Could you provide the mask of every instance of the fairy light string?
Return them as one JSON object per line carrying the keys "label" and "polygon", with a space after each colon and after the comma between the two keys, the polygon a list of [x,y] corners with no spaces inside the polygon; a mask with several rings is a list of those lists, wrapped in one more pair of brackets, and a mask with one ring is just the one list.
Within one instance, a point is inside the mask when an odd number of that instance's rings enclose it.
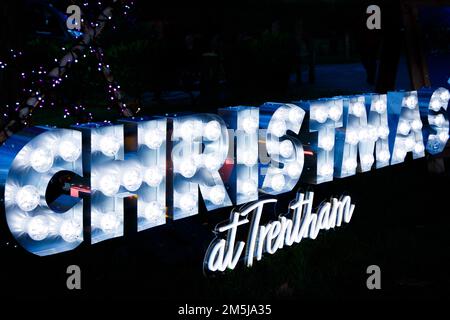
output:
{"label": "fairy light string", "polygon": [[[47,73],[41,66],[38,73],[46,76],[46,78],[32,81],[32,84],[37,85],[38,89],[28,89],[29,96],[25,99],[23,104],[16,102],[14,111],[12,115],[8,104],[3,115],[6,121],[3,128],[0,128],[0,143],[2,143],[16,132],[25,126],[29,125],[29,121],[35,108],[44,106],[46,94],[49,88],[55,88],[61,84],[64,78],[67,78],[67,70],[74,64],[78,63],[79,59],[86,57],[86,52],[94,54],[95,58],[97,59],[99,71],[102,71],[107,83],[108,91],[110,95],[110,100],[119,107],[121,115],[128,117],[133,116],[132,110],[127,107],[123,100],[124,96],[120,89],[120,87],[114,79],[110,66],[104,62],[104,57],[103,50],[95,45],[95,41],[103,31],[108,21],[112,19],[112,15],[115,5],[124,1],[113,0],[112,3],[102,10],[94,22],[86,22],[82,18],[82,24],[83,34],[74,46],[59,60],[55,58],[56,66]],[[75,113],[85,113],[86,109],[81,105],[70,105],[64,109],[64,118]],[[0,64],[0,70],[5,69],[9,64],[3,61]],[[125,5],[124,15],[131,6]],[[22,72],[20,77],[25,78],[27,73]],[[92,114],[88,112],[89,120],[92,120]],[[85,2],[82,6],[86,7],[89,3]],[[98,5],[103,4],[99,0]],[[14,53],[14,59],[18,54]],[[67,51],[64,47],[62,51]],[[36,73],[33,69],[32,73]],[[22,91],[28,91],[24,89]]]}

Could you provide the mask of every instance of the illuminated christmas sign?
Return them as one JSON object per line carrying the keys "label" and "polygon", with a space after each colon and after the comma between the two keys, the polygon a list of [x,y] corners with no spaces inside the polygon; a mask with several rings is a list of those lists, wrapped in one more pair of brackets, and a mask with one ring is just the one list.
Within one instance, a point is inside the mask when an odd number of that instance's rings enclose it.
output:
{"label": "illuminated christmas sign", "polygon": [[[124,235],[124,215],[136,215],[138,232],[167,223],[166,219],[179,219],[198,214],[200,193],[208,211],[251,203],[252,221],[258,220],[262,207],[268,200],[258,201],[260,193],[276,195],[292,191],[299,182],[316,184],[403,162],[409,152],[415,158],[424,157],[426,151],[432,154],[441,153],[448,140],[449,126],[447,111],[450,94],[447,89],[440,88],[434,91],[427,89],[409,92],[393,92],[284,103],[266,103],[259,107],[239,106],[219,109],[218,114],[186,114],[174,116],[126,119],[115,125],[106,123],[77,125],[70,129],[33,127],[13,136],[0,148],[0,172],[2,207],[11,233],[26,250],[41,257],[75,249],[82,241],[95,243]],[[236,242],[233,233],[240,224],[250,223],[248,211],[233,211],[229,224],[218,229],[217,233],[228,231],[226,239],[214,240],[209,249],[204,265],[211,271],[233,268],[244,253],[247,266],[264,252],[272,253],[284,246],[299,242],[304,237],[314,238],[320,229],[328,229],[350,220],[354,207],[349,197],[335,199],[319,208],[317,214],[312,213],[312,194],[300,194],[290,207],[292,213],[266,225],[253,224],[248,243]],[[89,227],[83,233],[83,225]]]}

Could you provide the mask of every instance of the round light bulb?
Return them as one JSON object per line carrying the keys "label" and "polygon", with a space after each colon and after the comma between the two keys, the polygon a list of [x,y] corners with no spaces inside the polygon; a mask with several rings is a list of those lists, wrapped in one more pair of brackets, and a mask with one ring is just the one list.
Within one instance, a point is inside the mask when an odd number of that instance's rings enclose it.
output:
{"label": "round light bulb", "polygon": [[207,139],[211,141],[215,141],[219,139],[220,138],[222,133],[221,126],[219,122],[215,120],[211,121],[209,121],[206,125],[204,129],[204,135]]}
{"label": "round light bulb", "polygon": [[365,106],[363,102],[358,102],[360,101],[353,103],[351,106],[351,113],[357,117],[361,117],[364,113],[365,109]]}
{"label": "round light bulb", "polygon": [[348,130],[346,133],[345,141],[349,144],[352,145],[356,145],[359,141],[359,135],[357,130]]}
{"label": "round light bulb", "polygon": [[413,149],[416,143],[415,140],[416,139],[412,136],[408,136],[405,140],[405,146],[406,150],[413,150]]}
{"label": "round light bulb", "polygon": [[401,134],[405,135],[409,134],[411,128],[407,121],[401,121],[398,126],[398,132]]}
{"label": "round light bulb", "polygon": [[147,204],[146,205],[144,211],[144,218],[149,221],[152,222],[156,223],[157,222],[165,217],[165,212],[164,208],[161,204],[156,201],[153,201]]}
{"label": "round light bulb", "polygon": [[421,121],[422,120],[415,119],[417,120],[413,120],[411,124],[411,128],[414,130],[421,130],[423,125]]}
{"label": "round light bulb", "polygon": [[333,149],[334,145],[334,140],[333,136],[329,135],[328,136],[322,137],[320,138],[319,143],[319,147],[325,150],[326,151],[330,151]]}
{"label": "round light bulb", "polygon": [[48,219],[44,216],[34,216],[29,220],[27,224],[26,231],[30,238],[35,241],[39,241],[43,240],[48,236],[49,232],[49,223]]}
{"label": "round light bulb", "polygon": [[221,186],[215,186],[211,188],[209,192],[209,200],[215,205],[219,205],[223,204],[226,196],[225,189]]}
{"label": "round light bulb", "polygon": [[43,147],[45,148],[38,148],[32,151],[31,155],[30,156],[30,163],[33,169],[38,172],[41,173],[47,172],[53,166],[54,158],[52,150],[48,148]]}
{"label": "round light bulb", "polygon": [[286,165],[286,169],[287,173],[291,179],[295,179],[299,177],[301,175],[302,169],[301,165],[299,163],[295,162],[291,162]]}
{"label": "round light bulb", "polygon": [[183,160],[179,165],[179,173],[185,177],[186,178],[192,178],[195,174],[197,170],[197,166],[193,160],[194,159],[186,159],[188,160]]}
{"label": "round light bulb", "polygon": [[374,156],[370,154],[367,154],[363,156],[361,160],[361,163],[363,167],[367,167],[371,166],[374,162]]}
{"label": "round light bulb", "polygon": [[145,170],[144,177],[144,181],[151,187],[156,187],[160,185],[163,179],[163,174],[161,169],[156,166],[152,166]]}
{"label": "round light bulb", "polygon": [[193,195],[189,194],[183,194],[181,198],[180,197],[179,208],[186,212],[190,212],[194,210],[197,206],[197,202]]}
{"label": "round light bulb", "polygon": [[287,140],[285,140],[281,142],[279,148],[280,155],[285,158],[288,158],[292,156],[294,152],[294,147],[291,141]]}
{"label": "round light bulb", "polygon": [[377,113],[381,114],[385,112],[387,107],[385,101],[381,99],[380,99],[374,102],[374,109]]}
{"label": "round light bulb", "polygon": [[127,190],[131,191],[135,191],[139,189],[142,184],[143,178],[142,169],[138,167],[128,167],[123,170],[122,179],[122,184]]}
{"label": "round light bulb", "polygon": [[210,171],[216,171],[220,169],[222,165],[222,163],[218,157],[213,154],[205,154],[207,155],[203,155],[203,165]]}
{"label": "round light bulb", "polygon": [[414,95],[410,95],[405,99],[405,103],[406,107],[410,109],[414,109],[418,102],[417,97]]}
{"label": "round light bulb", "polygon": [[291,107],[288,114],[289,121],[293,123],[300,123],[303,117],[303,114],[300,108],[295,107]]}
{"label": "round light bulb", "polygon": [[378,129],[378,136],[383,139],[386,139],[389,135],[390,132],[388,127],[386,126],[380,126]]}
{"label": "round light bulb", "polygon": [[145,135],[144,139],[144,143],[151,149],[159,149],[166,137],[164,131],[158,128],[151,128],[153,129],[149,129]]}
{"label": "round light bulb", "polygon": [[114,136],[105,136],[100,139],[99,147],[100,145],[100,150],[104,155],[112,157],[116,155],[119,152],[120,148],[120,141]]}
{"label": "round light bulb", "polygon": [[328,112],[322,107],[315,107],[317,108],[313,108],[311,112],[311,118],[315,120],[320,123],[322,123],[326,122],[328,116]]}
{"label": "round light bulb", "polygon": [[249,197],[255,195],[257,192],[257,186],[255,182],[251,180],[246,180],[239,184],[240,188],[240,193],[244,194],[244,195]]}
{"label": "round light bulb", "polygon": [[190,140],[199,137],[203,130],[202,131],[203,127],[202,122],[189,120],[184,122],[183,123],[180,128],[180,134],[184,141],[185,140]]}
{"label": "round light bulb", "polygon": [[286,130],[286,125],[285,121],[279,120],[272,122],[269,127],[269,132],[277,137],[281,137],[285,134]]}
{"label": "round light bulb", "polygon": [[247,166],[252,166],[256,164],[258,159],[258,155],[254,152],[250,151],[244,151],[242,154],[241,158],[242,162],[243,163]]}
{"label": "round light bulb", "polygon": [[440,95],[440,99],[444,101],[449,100],[450,98],[450,93],[449,91],[444,89],[444,90],[441,91]]}
{"label": "round light bulb", "polygon": [[435,116],[434,120],[434,124],[439,127],[442,127],[443,126],[445,122],[445,118],[443,114],[439,114]]}
{"label": "round light bulb", "polygon": [[388,161],[389,161],[390,157],[390,155],[389,151],[385,150],[382,150],[378,155],[377,160],[378,160],[382,163],[384,163]]}
{"label": "round light bulb", "polygon": [[254,133],[257,128],[258,130],[259,125],[258,120],[256,117],[248,116],[242,120],[242,127],[247,134],[249,134]]}
{"label": "round light bulb", "polygon": [[396,160],[402,160],[406,157],[407,151],[403,148],[397,148],[394,153],[394,156]]}
{"label": "round light bulb", "polygon": [[328,112],[328,117],[334,121],[338,121],[341,117],[342,113],[342,108],[334,105],[332,106],[331,106]]}
{"label": "round light bulb", "polygon": [[430,104],[430,109],[436,112],[438,112],[440,110],[441,106],[441,102],[438,99],[434,98],[436,99],[431,99]]}
{"label": "round light bulb", "polygon": [[71,219],[69,220],[64,220],[61,224],[60,228],[59,229],[59,233],[63,240],[70,243],[80,240],[82,235],[82,225]]}
{"label": "round light bulb", "polygon": [[104,213],[106,214],[101,214],[100,223],[100,227],[104,233],[111,233],[117,230],[120,225],[120,221],[115,213]]}
{"label": "round light bulb", "polygon": [[356,169],[357,165],[357,163],[355,159],[346,159],[344,162],[344,171],[349,172],[351,172]]}
{"label": "round light bulb", "polygon": [[120,180],[116,175],[112,174],[104,174],[106,175],[102,175],[99,179],[99,184],[98,182],[99,189],[104,195],[109,196],[113,196],[118,193],[118,192],[120,188]]}
{"label": "round light bulb", "polygon": [[446,143],[449,137],[448,133],[444,131],[441,131],[438,135],[439,140],[443,143]]}
{"label": "round light bulb", "polygon": [[37,188],[31,185],[26,185],[18,190],[15,196],[15,201],[21,210],[28,212],[33,210],[39,205],[40,201],[40,196],[39,192]]}
{"label": "round light bulb", "polygon": [[333,166],[329,164],[324,164],[318,168],[318,172],[317,172],[319,176],[331,176],[333,173]]}
{"label": "round light bulb", "polygon": [[81,153],[81,145],[76,142],[78,141],[67,140],[63,140],[59,145],[58,149],[58,153],[64,161],[71,162],[75,161],[80,157]]}
{"label": "round light bulb", "polygon": [[423,153],[425,149],[423,143],[416,143],[414,147],[414,153],[419,154]]}
{"label": "round light bulb", "polygon": [[285,186],[286,183],[285,178],[283,174],[277,174],[273,176],[272,176],[270,185],[273,190],[277,192],[282,191]]}

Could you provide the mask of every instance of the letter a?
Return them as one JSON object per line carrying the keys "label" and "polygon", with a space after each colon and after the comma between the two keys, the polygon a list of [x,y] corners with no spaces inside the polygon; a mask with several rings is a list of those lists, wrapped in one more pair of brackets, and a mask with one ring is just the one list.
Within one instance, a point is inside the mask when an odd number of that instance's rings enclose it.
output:
{"label": "letter a", "polygon": [[367,14],[371,14],[368,18],[366,24],[367,28],[370,30],[378,29],[377,30],[381,29],[381,10],[379,6],[375,5],[370,5],[369,7],[368,5],[366,12]]}
{"label": "letter a", "polygon": [[66,273],[71,275],[67,278],[66,284],[68,289],[71,290],[75,289],[80,290],[81,288],[81,270],[79,266],[75,265],[69,265],[67,269]]}
{"label": "letter a", "polygon": [[366,273],[371,274],[368,278],[366,282],[367,288],[370,290],[377,289],[381,289],[381,271],[379,266],[375,265],[368,266]]}

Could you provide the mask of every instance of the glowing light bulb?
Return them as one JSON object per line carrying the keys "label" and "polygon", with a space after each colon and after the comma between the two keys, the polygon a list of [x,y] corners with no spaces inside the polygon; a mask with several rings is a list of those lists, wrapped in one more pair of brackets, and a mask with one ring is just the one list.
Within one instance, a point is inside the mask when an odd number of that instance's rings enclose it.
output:
{"label": "glowing light bulb", "polygon": [[444,89],[444,90],[441,91],[440,95],[440,99],[444,101],[449,100],[450,98],[450,93],[449,91]]}
{"label": "glowing light bulb", "polygon": [[333,166],[329,164],[323,164],[318,168],[318,172],[317,172],[319,176],[331,176],[333,173]]}
{"label": "glowing light bulb", "polygon": [[408,150],[413,150],[413,149],[416,143],[415,140],[416,139],[412,136],[408,136],[405,140],[405,149]]}
{"label": "glowing light bulb", "polygon": [[71,220],[64,220],[61,224],[59,229],[59,233],[63,240],[70,243],[80,240],[82,235],[82,225],[74,220],[70,219]]}
{"label": "glowing light bulb", "polygon": [[338,121],[341,117],[342,113],[342,108],[338,106],[334,105],[333,106],[332,105],[328,111],[328,117],[334,121]]}
{"label": "glowing light bulb", "polygon": [[216,171],[220,169],[222,165],[222,163],[218,157],[213,154],[205,154],[207,155],[203,155],[203,163],[206,168],[211,171]]}
{"label": "glowing light bulb", "polygon": [[64,161],[71,162],[75,161],[80,157],[81,153],[81,146],[76,141],[68,140],[63,140],[59,145],[58,149],[58,153]]}
{"label": "glowing light bulb", "polygon": [[394,158],[397,160],[402,160],[406,157],[407,151],[403,148],[399,147],[395,150],[394,154]]}
{"label": "glowing light bulb", "polygon": [[351,113],[357,117],[361,117],[364,113],[365,109],[365,106],[363,102],[359,102],[359,101],[352,104],[351,103],[350,112]]}
{"label": "glowing light bulb", "polygon": [[48,219],[44,216],[35,216],[29,219],[26,227],[26,231],[30,238],[35,241],[41,241],[45,239],[48,235],[49,233],[49,223]]}
{"label": "glowing light bulb", "polygon": [[287,158],[291,157],[294,152],[294,147],[291,141],[287,140],[285,140],[281,142],[279,148],[280,155],[285,158]]}
{"label": "glowing light bulb", "polygon": [[278,192],[283,190],[283,187],[284,189],[286,183],[285,178],[283,174],[277,174],[273,176],[272,175],[270,185],[273,190]]}
{"label": "glowing light bulb", "polygon": [[179,206],[183,211],[190,212],[194,210],[197,206],[197,202],[193,195],[186,193],[188,194],[183,194],[183,195],[180,199]]}
{"label": "glowing light bulb", "polygon": [[53,153],[50,148],[41,147],[43,148],[38,148],[32,151],[31,155],[30,156],[30,163],[33,169],[38,172],[41,173],[47,172],[53,166],[54,158]]}
{"label": "glowing light bulb", "polygon": [[186,178],[192,178],[195,174],[197,170],[197,166],[193,160],[194,159],[189,159],[181,162],[179,166],[179,173],[185,177]]}
{"label": "glowing light bulb", "polygon": [[209,192],[209,200],[215,205],[219,205],[223,204],[226,196],[225,189],[221,186],[215,186],[211,188]]}
{"label": "glowing light bulb", "polygon": [[151,187],[156,187],[160,185],[163,179],[163,173],[161,169],[156,166],[152,166],[145,170],[144,177],[144,181]]}
{"label": "glowing light bulb", "polygon": [[330,151],[333,149],[334,145],[334,138],[332,135],[329,135],[322,137],[319,139],[318,146],[326,151]]}
{"label": "glowing light bulb", "polygon": [[219,139],[220,138],[222,133],[220,124],[218,121],[212,120],[214,121],[209,121],[206,125],[204,129],[204,135],[207,139],[211,141],[215,141]]}
{"label": "glowing light bulb", "polygon": [[100,227],[104,233],[110,233],[114,232],[118,229],[120,225],[120,221],[118,217],[115,213],[111,212],[112,213],[106,213],[101,215],[100,222]]}
{"label": "glowing light bulb", "polygon": [[303,114],[300,109],[296,107],[291,107],[288,114],[289,121],[294,123],[298,123],[302,120]]}
{"label": "glowing light bulb", "polygon": [[242,127],[247,134],[249,134],[254,133],[257,128],[258,130],[259,125],[258,120],[256,117],[248,116],[242,120]]}
{"label": "glowing light bulb", "polygon": [[139,189],[142,184],[143,180],[142,168],[138,167],[128,167],[123,170],[122,179],[122,184],[127,190],[131,191],[135,191]]}
{"label": "glowing light bulb", "polygon": [[258,159],[258,155],[254,152],[250,151],[246,151],[244,152],[243,152],[241,157],[242,161],[246,166],[252,166],[256,164]]}
{"label": "glowing light bulb", "polygon": [[439,100],[437,99],[431,99],[430,103],[430,107],[432,111],[438,112],[440,109],[441,108],[441,104]]}
{"label": "glowing light bulb", "polygon": [[381,99],[380,99],[374,102],[374,109],[377,113],[381,114],[385,112],[387,107],[386,102]]}
{"label": "glowing light bulb", "polygon": [[269,132],[277,137],[280,137],[284,135],[286,131],[286,125],[285,121],[279,120],[272,122],[269,127]]}
{"label": "glowing light bulb", "polygon": [[344,165],[343,167],[344,171],[349,172],[351,172],[356,169],[357,165],[357,163],[355,159],[347,159],[344,161]]}
{"label": "glowing light bulb", "polygon": [[411,128],[407,121],[400,121],[399,125],[398,126],[398,132],[401,134],[405,135],[409,134]]}
{"label": "glowing light bulb", "polygon": [[255,182],[251,180],[246,180],[239,184],[240,189],[240,193],[244,194],[244,195],[249,197],[255,195],[257,192],[257,186]]}
{"label": "glowing light bulb", "polygon": [[421,143],[416,143],[413,150],[414,150],[414,153],[419,154],[423,153],[425,149],[423,144]]}
{"label": "glowing light bulb", "polygon": [[165,210],[163,206],[159,203],[156,201],[152,201],[148,203],[147,203],[144,210],[144,218],[150,222],[154,222],[155,223],[164,218],[165,216]]}
{"label": "glowing light bulb", "polygon": [[378,160],[382,163],[383,163],[387,162],[390,158],[390,154],[389,151],[385,150],[383,150],[379,152],[377,159]]}
{"label": "glowing light bulb", "polygon": [[346,142],[351,145],[356,145],[359,141],[359,135],[357,130],[347,130],[346,134],[345,139]]}
{"label": "glowing light bulb", "polygon": [[416,96],[414,95],[410,95],[405,99],[405,103],[406,107],[410,109],[414,109],[418,102],[418,100]]}
{"label": "glowing light bulb", "polygon": [[415,119],[417,120],[413,120],[411,124],[411,128],[414,130],[421,130],[423,125],[421,121],[422,120]]}
{"label": "glowing light bulb", "polygon": [[99,184],[98,182],[99,189],[104,195],[109,196],[113,196],[118,193],[118,192],[120,188],[120,180],[116,175],[112,174],[104,174],[106,175],[102,175],[99,179]]}
{"label": "glowing light bulb", "polygon": [[376,127],[371,125],[369,125],[366,132],[367,136],[367,140],[368,139],[372,141],[376,141],[378,138],[378,131]]}
{"label": "glowing light bulb", "polygon": [[33,210],[39,205],[40,201],[40,196],[39,192],[37,188],[31,185],[26,185],[18,190],[15,196],[15,201],[21,210],[28,212]]}
{"label": "glowing light bulb", "polygon": [[156,149],[160,148],[166,137],[165,132],[162,130],[157,128],[153,128],[148,130],[144,137],[144,143],[151,149]]}
{"label": "glowing light bulb", "polygon": [[434,124],[439,127],[442,127],[443,126],[445,122],[445,118],[443,114],[439,114],[434,117]]}
{"label": "glowing light bulb", "polygon": [[119,152],[120,148],[120,141],[114,136],[105,136],[100,139],[100,143],[99,144],[100,150],[104,155],[112,157],[116,155]]}
{"label": "glowing light bulb", "polygon": [[183,140],[189,140],[194,139],[199,137],[203,131],[203,124],[199,121],[188,120],[184,122],[183,123],[180,128],[180,134]]}
{"label": "glowing light bulb", "polygon": [[443,131],[441,131],[438,135],[439,140],[444,143],[447,141],[449,136],[447,132]]}
{"label": "glowing light bulb", "polygon": [[363,156],[361,160],[361,163],[363,167],[367,167],[371,166],[374,162],[374,156],[370,154],[367,154]]}
{"label": "glowing light bulb", "polygon": [[322,107],[316,107],[311,109],[311,118],[315,120],[320,123],[324,123],[327,119],[328,115],[328,112]]}
{"label": "glowing light bulb", "polygon": [[388,127],[386,126],[382,126],[378,128],[378,136],[383,139],[386,139],[389,135],[390,132]]}
{"label": "glowing light bulb", "polygon": [[299,177],[301,175],[302,169],[299,163],[295,162],[291,162],[287,164],[286,168],[287,174],[288,174],[290,178],[295,179]]}

